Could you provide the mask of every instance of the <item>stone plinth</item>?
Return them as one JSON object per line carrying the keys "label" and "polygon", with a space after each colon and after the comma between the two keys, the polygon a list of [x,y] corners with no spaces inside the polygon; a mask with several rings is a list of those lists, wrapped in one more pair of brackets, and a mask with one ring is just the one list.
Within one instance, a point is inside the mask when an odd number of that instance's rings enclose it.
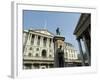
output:
{"label": "stone plinth", "polygon": [[[63,52],[64,48],[64,43],[65,37],[58,35],[57,35],[53,38],[54,44],[54,67],[60,67],[59,62],[59,58],[58,60],[59,53],[62,53],[64,56],[64,50]],[[60,50],[61,45],[62,47]],[[62,66],[62,65],[61,64],[61,66]]]}

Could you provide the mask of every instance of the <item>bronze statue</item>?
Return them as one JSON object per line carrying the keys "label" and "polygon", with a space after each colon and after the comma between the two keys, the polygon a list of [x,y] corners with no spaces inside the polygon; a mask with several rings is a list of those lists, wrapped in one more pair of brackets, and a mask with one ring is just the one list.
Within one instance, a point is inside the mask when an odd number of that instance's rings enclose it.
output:
{"label": "bronze statue", "polygon": [[56,54],[57,58],[57,67],[64,67],[65,62],[64,57],[64,50],[63,52],[62,47],[61,45],[59,49],[58,47]]}
{"label": "bronze statue", "polygon": [[57,27],[56,32],[57,35],[60,35],[59,27]]}

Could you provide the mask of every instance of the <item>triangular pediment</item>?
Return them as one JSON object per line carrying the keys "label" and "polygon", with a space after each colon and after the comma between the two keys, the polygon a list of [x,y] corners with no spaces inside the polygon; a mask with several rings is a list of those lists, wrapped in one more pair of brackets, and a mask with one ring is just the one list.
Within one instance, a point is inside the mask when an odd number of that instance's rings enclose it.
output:
{"label": "triangular pediment", "polygon": [[37,30],[33,30],[36,32],[47,35],[53,36],[55,35],[46,29],[39,29]]}

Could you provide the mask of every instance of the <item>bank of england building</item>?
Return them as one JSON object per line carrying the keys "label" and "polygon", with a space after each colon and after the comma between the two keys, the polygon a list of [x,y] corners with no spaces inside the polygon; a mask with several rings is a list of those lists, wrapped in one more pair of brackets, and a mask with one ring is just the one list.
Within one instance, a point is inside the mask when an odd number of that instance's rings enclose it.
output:
{"label": "bank of england building", "polygon": [[[38,69],[53,68],[54,66],[54,40],[53,40],[55,35],[53,33],[46,29],[30,29],[28,30],[24,30],[23,33],[23,68],[26,69]],[[65,67],[70,66],[76,66],[72,63],[76,61],[77,63],[78,57],[78,53],[74,46],[71,43],[67,42],[64,41],[64,48],[63,46],[64,51]]]}

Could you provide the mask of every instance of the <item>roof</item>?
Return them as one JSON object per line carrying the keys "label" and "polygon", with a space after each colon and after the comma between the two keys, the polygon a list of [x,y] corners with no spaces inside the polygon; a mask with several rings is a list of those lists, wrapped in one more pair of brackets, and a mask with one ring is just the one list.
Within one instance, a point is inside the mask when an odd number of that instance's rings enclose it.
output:
{"label": "roof", "polygon": [[[73,34],[76,35],[80,35],[81,34],[83,30],[85,30],[85,28],[87,28],[86,24],[87,25],[90,24],[90,14],[88,13],[82,13],[76,27]],[[88,20],[88,21],[87,22],[87,20]],[[85,26],[84,27],[84,25],[85,25]],[[83,29],[83,28],[84,28],[84,29]]]}
{"label": "roof", "polygon": [[33,29],[33,31],[43,33],[41,34],[53,35],[54,37],[54,34],[46,29]]}

